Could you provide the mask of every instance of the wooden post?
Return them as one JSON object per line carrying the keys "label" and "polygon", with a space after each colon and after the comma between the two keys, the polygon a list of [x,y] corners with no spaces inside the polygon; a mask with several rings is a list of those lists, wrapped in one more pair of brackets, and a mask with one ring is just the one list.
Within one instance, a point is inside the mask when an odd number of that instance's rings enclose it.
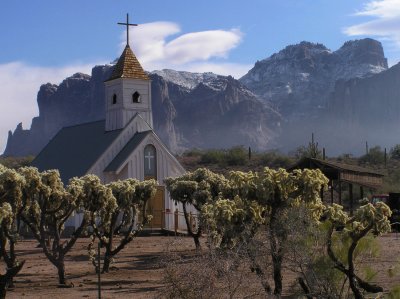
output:
{"label": "wooden post", "polygon": [[326,158],[325,149],[323,146],[323,160],[327,159]]}
{"label": "wooden post", "polygon": [[102,242],[99,242],[98,245],[98,258],[97,256],[98,260],[97,262],[98,264],[98,299],[101,299],[101,262],[100,253],[101,245],[100,243]]}
{"label": "wooden post", "polygon": [[353,216],[353,210],[354,208],[353,203],[354,205],[353,200],[353,184],[349,183],[349,191],[350,207],[350,216]]}
{"label": "wooden post", "polygon": [[334,201],[333,197],[334,191],[333,184],[333,180],[331,180],[330,183],[331,191],[330,189],[331,193],[331,204],[332,206]]}
{"label": "wooden post", "polygon": [[363,199],[364,197],[364,191],[363,186],[360,186],[360,198]]}
{"label": "wooden post", "polygon": [[177,234],[178,228],[179,215],[178,212],[179,214],[177,207],[174,213],[174,221],[175,235]]}
{"label": "wooden post", "polygon": [[339,201],[339,205],[342,205],[342,193],[341,182],[339,178],[338,185]]}

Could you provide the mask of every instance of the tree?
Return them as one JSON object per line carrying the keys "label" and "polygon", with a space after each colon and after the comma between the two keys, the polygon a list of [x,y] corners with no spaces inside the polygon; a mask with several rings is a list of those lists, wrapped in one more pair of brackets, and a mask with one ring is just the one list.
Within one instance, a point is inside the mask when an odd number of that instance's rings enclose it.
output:
{"label": "tree", "polygon": [[314,139],[314,134],[312,134],[312,139],[309,143],[307,147],[303,146],[298,147],[295,151],[295,157],[300,159],[301,158],[306,158],[304,157],[317,159],[322,158],[322,154],[320,149],[318,147],[318,142],[315,142]]}
{"label": "tree", "polygon": [[362,163],[379,164],[383,164],[385,160],[385,155],[380,146],[376,146],[369,149],[368,153],[360,157],[359,161]]}
{"label": "tree", "polygon": [[200,217],[202,206],[209,201],[216,199],[226,188],[227,181],[223,175],[216,174],[209,170],[204,168],[199,168],[193,172],[189,172],[177,178],[169,178],[165,179],[166,187],[174,201],[182,204],[185,221],[187,226],[188,234],[193,237],[196,248],[200,249],[200,243],[199,239],[202,233],[202,225],[200,221],[198,224],[197,231],[193,229],[189,218],[188,205],[192,205],[197,211]]}
{"label": "tree", "polygon": [[390,149],[390,157],[391,159],[400,160],[400,144],[396,144],[395,146]]}
{"label": "tree", "polygon": [[288,211],[292,208],[297,208],[301,202],[311,210],[316,221],[324,209],[320,197],[320,191],[323,186],[327,185],[328,179],[318,170],[295,170],[290,173],[283,169],[275,170],[265,168],[263,173],[254,176],[250,183],[255,186],[255,196],[258,203],[266,208],[266,212],[264,215],[267,226],[267,235],[269,240],[273,271],[273,277],[275,286],[274,291],[274,295],[280,295],[282,291],[282,264],[286,251],[287,240],[290,232],[288,225]]}
{"label": "tree", "polygon": [[21,209],[22,188],[25,182],[23,177],[18,174],[15,170],[8,169],[0,164],[0,248],[0,256],[6,264],[6,274],[0,274],[0,298],[5,298],[8,287],[13,285],[13,278],[17,275],[24,265],[25,261],[19,262],[16,257],[15,247],[18,237],[18,227],[17,223],[18,215]]}
{"label": "tree", "polygon": [[68,240],[61,240],[62,235],[65,223],[74,212],[80,211],[85,212],[86,197],[91,195],[86,185],[89,177],[85,177],[82,179],[73,178],[69,186],[65,189],[57,170],[51,170],[40,173],[36,168],[30,167],[19,168],[19,172],[25,179],[25,185],[23,189],[23,210],[21,213],[21,220],[28,226],[39,243],[45,255],[49,260],[58,270],[59,284],[60,287],[69,287],[65,277],[65,268],[64,257],[71,249],[87,225],[87,215],[85,214],[80,225]]}
{"label": "tree", "polygon": [[264,208],[259,205],[255,201],[249,202],[240,198],[239,196],[235,196],[233,200],[219,198],[214,202],[205,204],[202,209],[202,215],[213,242],[218,248],[225,248],[230,249],[234,247],[239,243],[248,242],[250,238],[254,236],[254,233],[258,227],[264,223],[263,213],[265,212]]}
{"label": "tree", "polygon": [[[116,201],[114,209],[104,210],[100,213],[96,208],[95,202],[91,205],[95,208],[90,211],[90,223],[93,229],[92,241],[89,246],[89,252],[92,262],[96,267],[95,256],[96,252],[93,248],[95,237],[99,239],[101,246],[105,247],[105,252],[102,272],[104,273],[109,271],[110,264],[114,256],[118,254],[127,244],[133,240],[137,233],[141,231],[144,226],[152,218],[146,214],[146,203],[155,195],[157,183],[154,179],[141,182],[135,179],[125,179],[127,180],[113,182],[105,186],[112,193],[109,195],[114,197]],[[119,243],[115,245],[115,235],[121,235]],[[100,184],[99,180],[97,183]]]}
{"label": "tree", "polygon": [[[237,216],[231,217],[236,214],[241,215],[243,221],[243,215],[255,217],[261,213],[265,224],[272,264],[272,274],[274,281],[274,288],[273,293],[279,297],[282,292],[282,263],[286,252],[286,248],[291,227],[289,225],[288,212],[292,209],[296,208],[301,204],[305,205],[311,212],[313,219],[318,220],[323,211],[323,206],[320,197],[320,191],[322,187],[328,183],[328,179],[318,170],[296,170],[290,173],[283,169],[275,170],[265,168],[262,173],[255,173],[231,172],[228,185],[230,190],[225,192],[226,197],[230,195],[231,201],[228,208],[225,213],[214,213],[218,220],[219,228],[215,227],[213,231],[214,234],[225,234],[227,230],[225,229],[235,225]],[[238,201],[239,198],[247,203],[243,206],[250,206],[254,200],[262,209],[255,209],[250,213],[245,213],[246,209],[240,208],[233,212],[232,208],[237,204],[233,201]],[[265,274],[252,256],[249,251],[250,258],[253,263],[253,267],[261,279],[265,279]],[[271,293],[272,289],[269,285],[267,281],[262,281],[264,288],[267,293]],[[254,229],[248,236],[251,238],[255,233]],[[216,201],[215,205],[227,204],[225,203]],[[242,229],[236,229],[237,233],[241,234]],[[228,231],[234,233],[235,229],[229,229]],[[206,210],[210,209],[207,205]],[[252,222],[247,219],[246,222]],[[253,222],[257,224],[258,220]]]}
{"label": "tree", "polygon": [[[369,283],[356,274],[355,261],[355,253],[361,240],[370,234],[377,236],[383,233],[390,232],[391,228],[389,218],[391,214],[390,208],[382,202],[378,202],[375,206],[369,203],[360,207],[351,218],[346,212],[344,212],[341,206],[335,204],[327,208],[325,213],[326,221],[329,225],[327,237],[327,253],[329,257],[333,262],[335,268],[347,276],[349,284],[355,298],[360,299],[365,298],[363,291],[374,293],[382,292],[383,288]],[[347,244],[345,260],[341,260],[335,252],[335,242],[340,242],[340,244]],[[344,229],[338,232],[334,231],[339,227]],[[339,235],[340,238],[335,238],[335,235]]]}

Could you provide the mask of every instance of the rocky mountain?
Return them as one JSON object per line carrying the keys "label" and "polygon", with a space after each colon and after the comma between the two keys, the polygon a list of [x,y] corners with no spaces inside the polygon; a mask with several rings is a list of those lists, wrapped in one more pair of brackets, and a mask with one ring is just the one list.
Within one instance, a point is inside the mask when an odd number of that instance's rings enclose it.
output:
{"label": "rocky mountain", "polygon": [[[389,68],[381,45],[378,41],[367,39],[346,42],[339,50],[331,51],[323,45],[306,42],[289,46],[266,59],[256,62],[254,67],[238,81],[229,76],[221,76],[211,73],[194,73],[171,70],[163,70],[151,72],[154,129],[172,151],[179,152],[186,148],[224,148],[236,145],[243,145],[261,149],[278,148],[287,151],[307,143],[313,131],[320,144],[331,154],[358,153],[364,149],[365,141],[383,146],[400,143],[395,137],[400,135],[400,64]],[[76,74],[66,79],[59,85],[45,84],[40,89],[38,95],[39,116],[33,119],[31,130],[23,130],[21,123],[9,136],[5,155],[18,155],[35,154],[64,126],[96,120],[104,118],[104,92],[103,81],[109,76],[113,65],[94,67],[91,75]]]}
{"label": "rocky mountain", "polygon": [[339,50],[331,51],[323,45],[305,42],[295,45],[291,45],[266,59],[256,62],[255,66],[244,76],[239,81],[265,100],[271,102],[288,122],[320,115],[322,110],[327,108],[329,96],[333,90],[337,79],[346,80],[352,78],[369,76],[387,69],[388,65],[380,42],[368,38],[360,40],[348,41]]}
{"label": "rocky mountain", "polygon": [[[267,105],[235,79],[210,73],[202,74],[164,70],[151,73],[154,129],[159,136],[172,151],[179,152],[186,148],[230,147],[236,145],[244,145],[256,148],[265,148],[275,146],[274,140],[279,131],[280,115]],[[7,145],[4,155],[9,156],[15,156],[36,155],[62,127],[101,119],[105,117],[104,87],[103,83],[110,75],[113,65],[94,66],[91,76],[83,74],[76,74],[66,79],[59,86],[49,83],[41,86],[37,98],[39,109],[39,116],[34,118],[30,129],[24,131],[20,123],[13,133],[9,132]]]}
{"label": "rocky mountain", "polygon": [[[389,148],[400,142],[400,64],[396,64],[390,68],[375,75],[364,78],[355,78],[347,80],[338,80],[335,85],[334,89],[330,96],[326,120],[326,124],[320,128],[326,132],[331,132],[330,136],[337,140],[342,140],[344,148],[349,152],[357,152],[356,147],[360,148],[360,140],[367,141],[372,145],[378,145]],[[333,124],[335,132],[332,135],[332,127],[329,131],[328,123]],[[358,140],[358,145],[354,143]]]}
{"label": "rocky mountain", "polygon": [[104,98],[104,90],[102,82],[110,76],[111,67],[108,66],[104,67],[94,67],[92,71],[92,76],[84,74],[78,73],[66,79],[59,85],[52,84],[48,83],[41,86],[37,96],[37,101],[40,115],[32,119],[32,124],[30,130],[23,130],[21,122],[12,134],[11,130],[8,135],[7,145],[3,155],[10,156],[17,156],[36,155],[59,130],[63,127],[103,119],[105,114],[105,107],[104,100],[99,100]]}

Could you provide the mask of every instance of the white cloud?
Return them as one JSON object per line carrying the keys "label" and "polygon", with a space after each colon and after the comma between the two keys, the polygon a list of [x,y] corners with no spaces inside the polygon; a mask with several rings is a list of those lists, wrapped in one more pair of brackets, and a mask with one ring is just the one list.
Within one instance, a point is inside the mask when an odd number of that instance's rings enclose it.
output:
{"label": "white cloud", "polygon": [[[134,50],[140,61],[144,66],[150,62],[160,60],[165,57],[165,46],[167,37],[176,34],[180,32],[180,28],[177,24],[169,22],[153,22],[153,23],[140,24],[140,30],[136,27],[130,28],[130,44]],[[118,56],[126,45],[126,33],[122,33],[121,36],[120,50]]]}
{"label": "white cloud", "polygon": [[0,64],[0,80],[1,84],[0,111],[0,154],[5,148],[7,140],[7,135],[9,130],[14,130],[18,123],[22,122],[24,128],[29,128],[33,117],[38,115],[38,109],[36,100],[36,96],[39,89],[40,85],[49,82],[57,84],[67,77],[77,72],[81,72],[90,74],[92,66],[96,64],[79,64],[62,67],[43,67],[33,66],[20,62],[13,62],[5,64]]}
{"label": "white cloud", "polygon": [[241,40],[241,32],[236,29],[228,31],[218,30],[190,33],[182,35],[166,44],[165,50],[166,58],[174,63],[182,64],[200,60],[205,61],[213,57],[221,57],[226,58],[229,51],[237,46]]}
{"label": "white cloud", "polygon": [[355,14],[357,16],[363,16],[372,17],[373,19],[345,28],[344,33],[350,36],[365,35],[372,35],[383,39],[387,39],[394,43],[400,49],[400,0],[373,0],[375,1],[370,1],[365,4],[363,9]]}
{"label": "white cloud", "polygon": [[[232,75],[236,77],[242,76],[249,70],[251,66],[243,64],[229,63],[225,61],[220,62],[221,58],[226,59],[230,51],[237,47],[242,40],[243,33],[238,29],[222,30],[212,30],[182,34],[177,36],[181,31],[180,27],[176,24],[171,22],[155,22],[153,23],[147,23],[130,29],[130,43],[134,51],[144,68],[149,71],[166,68],[186,71],[213,72],[224,75]],[[126,40],[126,33],[121,33],[120,51],[125,46]],[[220,61],[213,61],[218,58]]]}

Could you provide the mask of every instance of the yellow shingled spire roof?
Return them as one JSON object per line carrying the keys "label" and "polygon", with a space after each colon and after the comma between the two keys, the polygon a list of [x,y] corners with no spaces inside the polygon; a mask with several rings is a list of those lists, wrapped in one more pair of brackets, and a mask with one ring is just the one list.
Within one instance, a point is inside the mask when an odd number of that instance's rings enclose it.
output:
{"label": "yellow shingled spire roof", "polygon": [[107,81],[113,80],[119,78],[127,78],[136,79],[149,80],[148,75],[144,71],[142,67],[133,52],[127,44],[116,65],[115,66],[111,76]]}

